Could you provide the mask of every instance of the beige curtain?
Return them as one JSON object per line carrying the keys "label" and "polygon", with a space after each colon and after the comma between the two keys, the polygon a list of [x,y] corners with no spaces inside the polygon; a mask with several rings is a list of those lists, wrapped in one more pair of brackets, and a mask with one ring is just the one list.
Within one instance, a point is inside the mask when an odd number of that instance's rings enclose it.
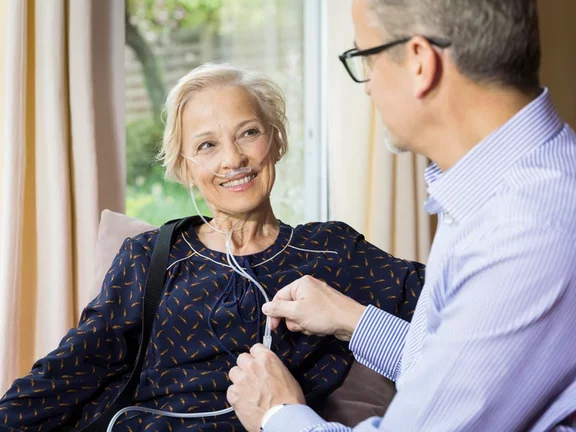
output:
{"label": "beige curtain", "polygon": [[369,158],[365,177],[368,190],[365,214],[366,237],[373,243],[396,256],[426,263],[433,236],[433,227],[434,222],[424,209],[424,202],[427,196],[424,172],[429,162],[425,157],[409,153],[394,155],[385,148],[381,132],[382,124],[373,105],[371,111],[370,137],[367,142]]}
{"label": "beige curtain", "polygon": [[0,392],[4,391],[15,377],[24,374],[36,359],[55,347],[66,332],[78,319],[80,311],[88,302],[94,271],[93,259],[100,211],[104,208],[124,209],[123,34],[123,2],[112,0],[0,0],[0,19],[3,36],[0,40],[3,67],[0,106],[3,121],[0,145],[1,176],[0,235],[0,358]]}
{"label": "beige curtain", "polygon": [[[6,75],[5,64],[6,66],[6,36],[7,14],[7,2],[4,0],[0,0],[0,203],[2,203],[3,187],[3,177],[2,173],[4,172],[4,153],[2,149],[4,148],[4,134],[1,132],[5,130],[5,112],[3,100],[4,100]],[[0,228],[2,225],[2,212],[0,212]]]}
{"label": "beige curtain", "polygon": [[332,89],[327,92],[328,132],[330,218],[344,221],[365,235],[367,239],[379,247],[399,257],[426,262],[433,235],[434,222],[423,209],[423,203],[427,196],[423,173],[427,163],[425,158],[411,154],[393,155],[386,150],[382,140],[380,115],[374,108],[362,85],[352,81],[338,59],[338,55],[353,46],[354,33],[350,12],[350,0],[332,0],[326,3],[326,53],[327,89]]}

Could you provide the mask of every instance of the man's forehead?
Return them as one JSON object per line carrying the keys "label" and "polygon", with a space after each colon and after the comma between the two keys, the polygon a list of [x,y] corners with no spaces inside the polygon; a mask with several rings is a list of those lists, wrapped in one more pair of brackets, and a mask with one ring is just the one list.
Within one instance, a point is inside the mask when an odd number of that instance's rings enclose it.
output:
{"label": "man's forehead", "polygon": [[354,46],[360,49],[365,49],[382,43],[382,30],[376,24],[371,17],[368,10],[368,0],[353,0],[352,9],[355,33]]}
{"label": "man's forehead", "polygon": [[352,17],[355,25],[367,25],[367,0],[353,0],[352,5]]}

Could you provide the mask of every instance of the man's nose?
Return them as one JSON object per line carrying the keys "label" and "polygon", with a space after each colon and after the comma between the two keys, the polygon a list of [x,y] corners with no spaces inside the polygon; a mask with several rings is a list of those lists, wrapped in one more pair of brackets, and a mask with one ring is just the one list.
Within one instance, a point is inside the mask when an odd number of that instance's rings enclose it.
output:
{"label": "man's nose", "polygon": [[364,89],[365,93],[369,96],[371,95],[371,80],[370,80],[364,83]]}

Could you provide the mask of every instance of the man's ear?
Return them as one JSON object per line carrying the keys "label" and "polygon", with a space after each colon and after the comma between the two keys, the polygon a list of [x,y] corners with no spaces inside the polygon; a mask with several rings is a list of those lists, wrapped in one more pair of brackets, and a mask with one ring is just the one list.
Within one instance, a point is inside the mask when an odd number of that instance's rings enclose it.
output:
{"label": "man's ear", "polygon": [[407,58],[408,70],[412,78],[413,93],[416,98],[420,99],[426,96],[435,86],[438,80],[442,65],[442,59],[437,51],[428,40],[420,36],[416,36],[409,41],[407,48]]}

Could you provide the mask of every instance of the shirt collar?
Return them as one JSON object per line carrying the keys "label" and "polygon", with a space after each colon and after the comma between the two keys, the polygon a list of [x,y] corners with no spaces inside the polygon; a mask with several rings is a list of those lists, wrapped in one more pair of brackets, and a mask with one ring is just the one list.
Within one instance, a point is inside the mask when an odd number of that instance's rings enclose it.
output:
{"label": "shirt collar", "polygon": [[536,148],[548,141],[562,130],[564,124],[554,107],[548,89],[544,88],[538,97],[520,111],[505,124],[479,143],[452,167],[443,173],[434,162],[426,169],[425,178],[428,185],[429,198],[424,206],[429,213],[447,212],[455,221],[460,221],[483,205],[495,191],[508,171],[520,160]]}

